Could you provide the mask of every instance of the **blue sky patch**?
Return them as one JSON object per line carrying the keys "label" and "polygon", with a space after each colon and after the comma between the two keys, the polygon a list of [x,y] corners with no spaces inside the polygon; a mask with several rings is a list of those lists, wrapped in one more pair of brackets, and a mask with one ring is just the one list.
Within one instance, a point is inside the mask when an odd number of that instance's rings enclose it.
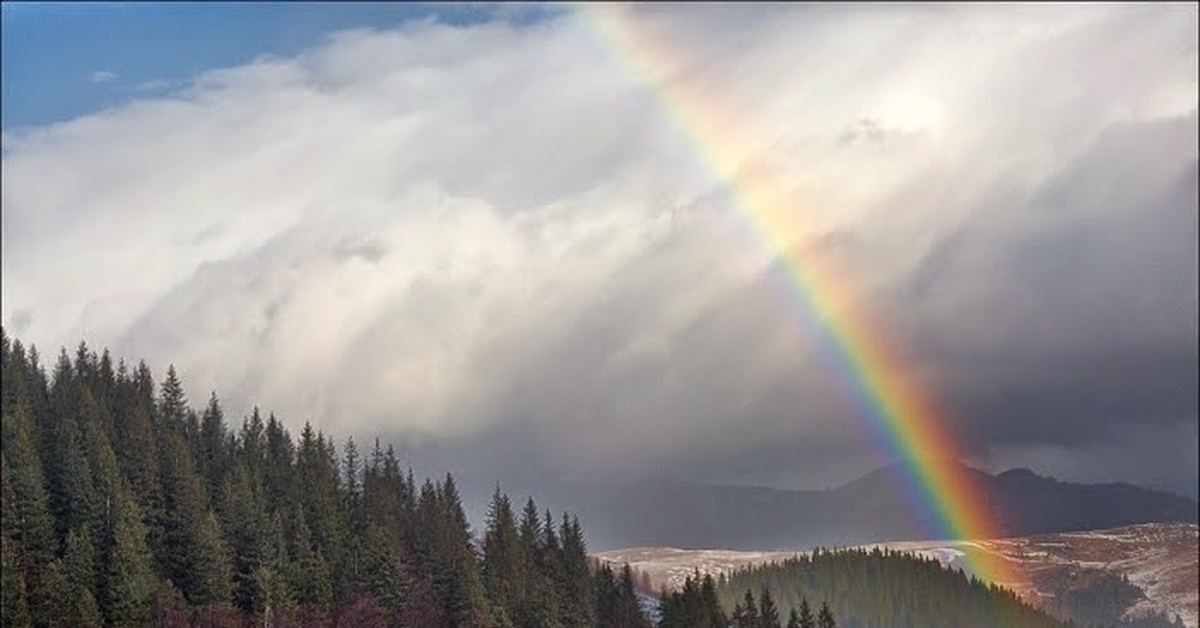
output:
{"label": "blue sky patch", "polygon": [[558,13],[558,7],[544,4],[502,5],[494,3],[309,3],[225,2],[203,3],[61,3],[3,2],[2,6],[2,101],[0,126],[5,130],[60,122],[180,87],[205,70],[239,65],[265,54],[292,56],[315,44],[332,31],[363,27],[390,28],[407,21],[433,17],[448,24],[467,25],[500,19],[520,24],[535,22]]}

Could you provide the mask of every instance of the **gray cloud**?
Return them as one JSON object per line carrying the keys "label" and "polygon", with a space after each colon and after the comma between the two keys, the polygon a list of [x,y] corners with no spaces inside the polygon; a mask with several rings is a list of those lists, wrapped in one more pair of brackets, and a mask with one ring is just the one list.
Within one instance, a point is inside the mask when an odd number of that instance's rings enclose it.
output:
{"label": "gray cloud", "polygon": [[[1197,316],[1197,44],[1195,6],[915,7],[844,6],[764,7],[636,5],[619,17],[653,39],[669,81],[681,81],[692,101],[664,102],[584,18],[453,28],[427,23],[342,33],[302,55],[207,72],[187,87],[92,116],[3,138],[3,322],[44,349],[83,340],[147,359],[158,372],[174,361],[195,400],[216,388],[235,417],[256,403],[297,426],[307,419],[339,436],[394,438],[429,469],[460,468],[489,488],[492,479],[654,472],[794,486],[834,485],[887,460],[887,455],[781,262],[778,247],[842,267],[883,333],[903,345],[912,371],[932,386],[976,461],[995,470],[1020,463],[1075,479],[1126,479],[1195,492]],[[736,120],[744,144],[696,147],[679,120]],[[746,161],[733,188],[713,180],[708,157],[727,149]],[[747,209],[797,228],[771,249],[747,219]],[[736,192],[770,185],[780,202],[750,209]]]}

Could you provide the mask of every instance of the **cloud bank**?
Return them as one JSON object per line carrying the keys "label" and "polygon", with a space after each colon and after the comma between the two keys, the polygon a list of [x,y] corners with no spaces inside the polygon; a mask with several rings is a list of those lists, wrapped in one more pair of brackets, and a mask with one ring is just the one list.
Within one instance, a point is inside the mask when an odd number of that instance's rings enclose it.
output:
{"label": "cloud bank", "polygon": [[[437,467],[467,466],[481,477],[666,471],[715,480],[814,486],[844,480],[886,460],[810,317],[780,278],[779,259],[747,230],[744,210],[654,89],[635,74],[582,13],[517,26],[503,22],[457,28],[424,20],[392,31],[341,31],[302,55],[207,71],[186,87],[72,121],[4,136],[2,321],[9,331],[49,353],[80,340],[146,359],[159,374],[173,361],[197,403],[215,388],[234,417],[256,404],[297,426],[308,420],[332,434],[396,438]],[[811,227],[794,245],[837,261],[869,299],[874,318],[906,348],[911,366],[944,402],[975,461],[994,469],[1023,464],[1070,479],[1138,481],[1196,494],[1197,432],[1197,19],[1195,6],[960,7],[636,5],[620,18],[656,34],[678,64],[663,80],[684,81],[704,104],[734,112],[761,149],[737,157],[792,186],[795,218]]]}

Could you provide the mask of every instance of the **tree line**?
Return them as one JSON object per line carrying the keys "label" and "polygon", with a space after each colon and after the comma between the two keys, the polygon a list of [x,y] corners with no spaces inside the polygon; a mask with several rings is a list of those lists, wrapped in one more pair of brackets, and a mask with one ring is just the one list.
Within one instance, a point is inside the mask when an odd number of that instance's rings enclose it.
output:
{"label": "tree line", "polygon": [[257,408],[235,428],[229,427],[215,392],[199,412],[191,407],[173,366],[158,386],[144,361],[131,367],[81,343],[73,356],[63,349],[48,376],[37,352],[0,330],[3,446],[0,455],[3,495],[0,537],[3,627],[151,626],[174,627],[310,626],[496,628],[649,628],[640,610],[632,571],[590,561],[579,521],[565,513],[556,518],[527,499],[518,517],[507,495],[496,489],[481,540],[471,533],[453,476],[417,483],[410,469],[404,471],[393,448],[376,442],[365,454],[350,437],[340,446],[307,423],[295,438],[272,413],[264,418]]}
{"label": "tree line", "polygon": [[[802,597],[798,606],[788,609],[786,621],[781,620],[781,610],[775,603],[769,587],[761,588],[757,601],[752,589],[747,588],[740,600],[734,602],[731,614],[727,615],[721,602],[717,587],[710,573],[702,575],[697,571],[691,576],[687,577],[680,591],[662,593],[662,617],[658,628],[836,628],[838,624],[828,604],[823,601],[815,615],[807,599]],[[722,587],[728,586],[722,577]]]}

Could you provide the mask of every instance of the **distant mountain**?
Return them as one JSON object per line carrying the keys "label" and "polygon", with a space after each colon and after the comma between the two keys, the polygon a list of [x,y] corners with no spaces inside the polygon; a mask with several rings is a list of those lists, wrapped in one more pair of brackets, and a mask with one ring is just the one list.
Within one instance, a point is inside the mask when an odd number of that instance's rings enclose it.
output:
{"label": "distant mountain", "polygon": [[[576,495],[574,500],[588,526],[594,548],[657,546],[759,550],[779,548],[836,547],[891,540],[934,540],[943,536],[930,508],[925,505],[919,488],[911,486],[906,469],[897,464],[879,469],[834,490],[781,490],[759,487],[707,485],[667,479],[633,482],[618,487],[594,488]],[[1197,523],[1200,506],[1192,499],[1121,483],[1085,484],[1062,482],[1021,468],[993,475],[960,464],[959,473],[970,474],[981,491],[980,503],[987,504],[1004,537],[1108,528],[1143,523],[1170,522]]]}
{"label": "distant mountain", "polygon": [[1087,484],[1067,483],[1039,476],[1026,469],[1013,469],[991,478],[989,489],[1006,531],[1013,536],[1108,528],[1141,523],[1164,522],[1196,523],[1198,519],[1198,505],[1196,501],[1169,493],[1145,489],[1125,483]]}

